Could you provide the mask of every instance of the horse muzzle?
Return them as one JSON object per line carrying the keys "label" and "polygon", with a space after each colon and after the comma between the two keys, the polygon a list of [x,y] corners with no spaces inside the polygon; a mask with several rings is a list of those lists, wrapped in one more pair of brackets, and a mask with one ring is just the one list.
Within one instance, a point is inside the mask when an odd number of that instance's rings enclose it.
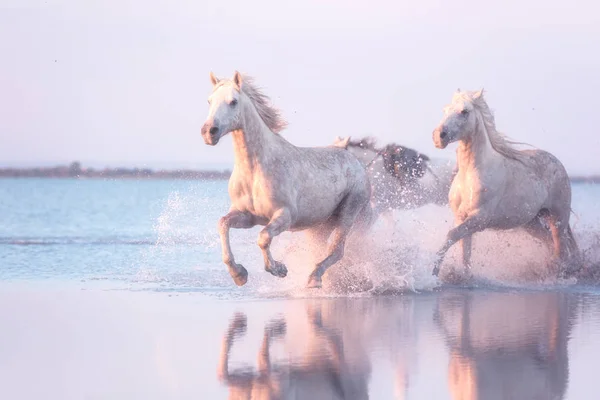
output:
{"label": "horse muzzle", "polygon": [[439,129],[441,128],[436,128],[433,132],[433,140],[435,147],[439,149],[443,149],[446,148],[449,143],[449,135],[446,129],[445,128]]}
{"label": "horse muzzle", "polygon": [[201,133],[204,140],[205,144],[212,146],[216,145],[219,141],[220,137],[220,132],[219,127],[212,125],[214,124],[206,123],[202,126]]}

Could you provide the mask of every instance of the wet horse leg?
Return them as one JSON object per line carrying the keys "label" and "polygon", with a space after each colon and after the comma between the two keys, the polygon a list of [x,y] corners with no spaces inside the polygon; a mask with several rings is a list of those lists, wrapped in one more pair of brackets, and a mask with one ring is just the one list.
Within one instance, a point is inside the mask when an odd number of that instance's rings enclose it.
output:
{"label": "wet horse leg", "polygon": [[334,229],[331,243],[328,247],[328,255],[322,261],[318,263],[309,277],[307,288],[320,288],[322,285],[322,277],[329,267],[336,263],[343,257],[346,240],[354,224],[360,225],[359,215],[363,208],[367,206],[369,200],[368,197],[364,197],[360,194],[353,194],[345,199],[340,205],[340,210],[337,219],[337,225]]}
{"label": "wet horse leg", "polygon": [[[437,252],[437,256],[432,273],[434,276],[438,276],[441,264],[448,250],[457,242],[466,238],[468,238],[467,244],[470,244],[471,236],[475,233],[484,230],[485,228],[484,220],[476,214],[465,219],[463,223],[452,229],[448,233],[446,242],[442,248]],[[469,255],[470,257],[470,250]]]}
{"label": "wet horse leg", "polygon": [[[464,270],[467,275],[471,275],[471,265],[472,243],[472,236],[467,234],[460,242],[462,253],[462,258]],[[455,221],[455,226],[458,226],[465,221],[457,218]]]}
{"label": "wet horse leg", "polygon": [[461,241],[463,264],[466,273],[469,275],[471,274],[471,263],[472,241],[472,235],[466,235]]}
{"label": "wet horse leg", "polygon": [[234,256],[231,249],[230,242],[229,231],[231,228],[238,229],[250,229],[256,225],[254,216],[248,213],[235,210],[231,210],[228,214],[220,218],[219,223],[219,232],[221,241],[223,262],[228,266],[228,270],[237,286],[242,286],[247,282],[248,274],[246,269],[241,264],[236,264]]}
{"label": "wet horse leg", "polygon": [[258,244],[263,253],[265,266],[265,270],[275,276],[283,278],[287,275],[287,269],[284,264],[273,259],[270,249],[271,242],[274,237],[289,229],[291,225],[291,214],[287,208],[281,208],[275,212],[270,221],[261,231],[259,235]]}
{"label": "wet horse leg", "polygon": [[328,255],[321,262],[317,263],[316,267],[311,274],[306,288],[320,288],[322,285],[322,277],[328,268],[340,260],[343,257],[345,244],[350,228],[337,226],[334,231],[332,241],[328,248]]}

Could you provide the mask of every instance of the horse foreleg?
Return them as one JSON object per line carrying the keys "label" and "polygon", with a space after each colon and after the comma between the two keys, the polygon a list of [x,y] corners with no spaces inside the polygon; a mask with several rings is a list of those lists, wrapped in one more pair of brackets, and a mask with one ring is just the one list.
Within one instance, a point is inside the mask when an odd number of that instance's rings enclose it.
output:
{"label": "horse foreleg", "polygon": [[475,215],[468,218],[462,223],[448,232],[446,242],[442,248],[436,253],[437,258],[432,273],[434,276],[438,276],[441,264],[447,252],[455,243],[468,237],[470,241],[473,234],[482,230],[486,228],[485,227],[481,218]]}
{"label": "horse foreleg", "polygon": [[467,274],[471,274],[471,261],[472,239],[472,235],[466,235],[461,241],[462,252],[463,260],[463,265]]}
{"label": "horse foreleg", "polygon": [[283,278],[287,275],[287,269],[284,264],[273,259],[270,249],[271,242],[274,237],[289,229],[291,225],[291,214],[287,208],[283,208],[276,211],[268,224],[261,231],[259,235],[258,244],[263,253],[265,266],[265,270],[275,276]]}
{"label": "horse foreleg", "polygon": [[248,274],[246,269],[241,265],[236,263],[230,245],[229,231],[231,228],[238,229],[250,229],[256,225],[254,218],[251,214],[235,210],[232,210],[226,215],[220,218],[219,223],[219,231],[222,249],[222,257],[223,261],[228,267],[229,272],[237,286],[242,286],[247,282]]}

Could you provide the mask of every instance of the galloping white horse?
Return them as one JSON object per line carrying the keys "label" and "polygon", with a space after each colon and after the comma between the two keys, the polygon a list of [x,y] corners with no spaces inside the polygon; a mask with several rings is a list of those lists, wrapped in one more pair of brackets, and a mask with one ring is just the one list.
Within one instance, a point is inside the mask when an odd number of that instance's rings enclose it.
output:
{"label": "galloping white horse", "polygon": [[335,137],[334,146],[345,148],[356,156],[366,168],[372,185],[372,205],[378,213],[387,213],[397,209],[405,210],[418,208],[430,203],[441,205],[448,205],[448,193],[454,174],[451,163],[441,163],[432,161],[427,156],[409,148],[392,143],[382,148],[377,148],[375,139],[368,137],[352,141],[350,136],[345,138]]}
{"label": "galloping white horse", "polygon": [[[448,249],[458,241],[462,241],[463,265],[470,272],[471,240],[474,233],[488,229],[502,230],[523,227],[532,235],[548,245],[554,245],[553,260],[564,262],[578,253],[578,247],[569,225],[571,206],[571,191],[570,180],[564,167],[556,157],[544,150],[516,150],[513,144],[497,131],[493,115],[484,99],[482,90],[474,92],[456,92],[450,105],[445,107],[443,120],[433,132],[433,140],[436,147],[442,149],[452,142],[459,142],[457,153],[458,173],[454,179],[449,194],[449,201],[454,214],[457,226],[448,232],[446,244],[438,251],[433,275],[438,275],[440,265]],[[549,224],[549,231],[543,223],[543,219]]]}
{"label": "galloping white horse", "polygon": [[236,71],[233,78],[220,80],[210,73],[213,90],[209,98],[209,113],[201,131],[205,144],[215,146],[223,136],[231,132],[233,136],[235,163],[229,183],[229,193],[232,203],[229,213],[220,219],[219,224],[223,259],[235,283],[239,286],[246,284],[248,272],[242,265],[236,263],[230,247],[229,228],[248,229],[257,225],[266,226],[260,231],[258,243],[264,255],[265,270],[278,277],[285,277],[288,271],[284,264],[273,259],[270,247],[273,238],[285,231],[309,230],[324,246],[333,230],[333,238],[327,250],[328,255],[317,264],[309,279],[307,286],[313,288],[321,287],[323,275],[329,267],[342,258],[346,239],[353,227],[358,226],[362,233],[371,225],[370,186],[365,169],[351,153],[335,147],[310,148],[296,147],[277,134],[287,126],[277,109],[271,106],[268,99],[253,83],[251,78],[243,76]]}

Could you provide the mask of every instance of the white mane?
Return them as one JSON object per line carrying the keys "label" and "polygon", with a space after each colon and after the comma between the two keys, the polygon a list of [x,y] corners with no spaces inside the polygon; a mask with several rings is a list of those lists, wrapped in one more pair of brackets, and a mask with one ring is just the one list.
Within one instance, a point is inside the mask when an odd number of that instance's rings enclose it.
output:
{"label": "white mane", "polygon": [[[271,131],[278,134],[288,126],[287,122],[282,118],[280,110],[273,106],[268,96],[265,95],[260,88],[255,85],[254,80],[251,76],[243,75],[243,78],[241,90],[250,99],[257,111],[260,117]],[[224,80],[219,82],[220,84],[224,84]],[[215,90],[220,86],[218,83]]]}
{"label": "white mane", "polygon": [[469,101],[480,113],[491,145],[493,149],[505,157],[519,161],[522,161],[524,154],[519,150],[512,146],[516,145],[521,145],[526,143],[516,142],[511,140],[496,129],[495,120],[494,116],[488,105],[485,101],[482,94],[479,96],[475,95],[479,92],[470,91],[465,92],[459,92],[459,96],[464,100]]}

